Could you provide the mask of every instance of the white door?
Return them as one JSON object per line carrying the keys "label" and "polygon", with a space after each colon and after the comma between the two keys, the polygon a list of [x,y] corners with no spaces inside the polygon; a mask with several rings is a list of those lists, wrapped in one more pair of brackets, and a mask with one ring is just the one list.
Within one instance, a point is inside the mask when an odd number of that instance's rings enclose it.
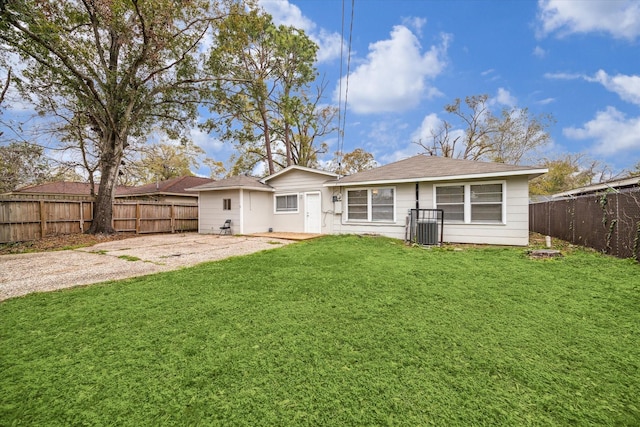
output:
{"label": "white door", "polygon": [[321,216],[322,215],[321,208],[321,197],[320,193],[305,193],[305,233],[321,233],[321,227],[322,223]]}

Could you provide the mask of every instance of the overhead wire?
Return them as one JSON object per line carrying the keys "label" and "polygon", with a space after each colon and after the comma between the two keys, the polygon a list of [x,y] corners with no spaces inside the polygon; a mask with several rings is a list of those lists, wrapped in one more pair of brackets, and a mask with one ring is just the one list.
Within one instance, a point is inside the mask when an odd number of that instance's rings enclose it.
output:
{"label": "overhead wire", "polygon": [[[342,74],[344,59],[344,50],[343,52],[344,43],[341,43],[341,54],[339,92],[339,106],[338,113],[339,117],[338,130],[338,163],[340,170],[343,156],[345,130],[346,126],[346,119],[348,99],[348,95],[350,68],[351,59],[352,43],[354,16],[355,4],[355,0],[351,0],[351,12],[349,30],[349,36],[347,54],[347,66],[345,82],[344,108],[342,101]],[[344,39],[344,22],[345,0],[342,0],[342,16],[341,35],[343,41]]]}

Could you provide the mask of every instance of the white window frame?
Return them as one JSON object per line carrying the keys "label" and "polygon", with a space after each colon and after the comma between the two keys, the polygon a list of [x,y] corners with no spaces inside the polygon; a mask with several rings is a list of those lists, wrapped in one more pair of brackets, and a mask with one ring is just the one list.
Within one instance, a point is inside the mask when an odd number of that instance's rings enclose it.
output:
{"label": "white window frame", "polygon": [[[347,222],[354,223],[389,223],[396,223],[397,200],[396,202],[397,194],[396,186],[386,186],[384,187],[359,187],[349,188],[346,190],[345,213],[345,218]],[[387,190],[389,189],[393,190],[393,203],[392,207],[393,217],[392,219],[375,220],[372,219],[372,190]],[[349,219],[349,191],[363,191],[367,190],[367,219]]]}
{"label": "white window frame", "polygon": [[[231,198],[223,198],[223,211],[228,211],[232,210],[231,205]],[[228,200],[228,204],[227,202]]]}
{"label": "white window frame", "polygon": [[[498,181],[484,181],[460,183],[437,184],[433,186],[433,202],[434,208],[438,208],[437,199],[437,188],[441,187],[460,186],[464,186],[464,221],[447,221],[446,214],[444,218],[444,223],[455,225],[456,224],[489,225],[504,225],[508,222],[506,221],[507,209],[507,185],[505,180],[500,180]],[[500,222],[492,221],[471,221],[471,186],[482,185],[487,185],[489,184],[501,184],[502,188],[502,195],[501,208],[502,206],[501,217],[502,217]],[[498,204],[498,202],[494,202],[490,204]]]}
{"label": "white window frame", "polygon": [[[273,201],[274,205],[274,214],[295,214],[299,213],[300,205],[299,194],[297,193],[284,193],[282,194],[275,194],[274,197]],[[295,196],[296,202],[296,206],[295,210],[278,210],[277,203],[277,198],[280,197],[292,197],[290,196]]]}

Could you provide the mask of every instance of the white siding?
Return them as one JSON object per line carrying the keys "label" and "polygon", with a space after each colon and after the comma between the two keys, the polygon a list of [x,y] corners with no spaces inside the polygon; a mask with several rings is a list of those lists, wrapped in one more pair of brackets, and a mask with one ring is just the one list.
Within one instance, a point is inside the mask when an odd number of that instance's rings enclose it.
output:
{"label": "white siding", "polygon": [[308,192],[320,192],[321,196],[322,222],[322,234],[333,234],[333,222],[332,220],[334,205],[332,201],[333,190],[329,188],[323,187],[323,184],[332,178],[328,176],[305,171],[296,170],[292,170],[287,173],[276,177],[268,181],[268,184],[276,189],[275,193],[271,194],[272,202],[272,213],[275,195],[292,194],[298,195],[298,212],[292,213],[273,213],[273,230],[277,232],[304,232],[305,206],[305,201],[304,194]]}
{"label": "white siding", "polygon": [[[526,246],[528,242],[529,231],[528,216],[528,178],[525,176],[506,179],[504,190],[506,194],[506,216],[504,224],[444,224],[444,241],[454,243],[491,244],[500,245]],[[420,188],[421,208],[435,208],[433,197],[433,185],[424,183]],[[465,183],[484,182],[483,180],[464,182]],[[422,202],[424,194],[424,203]]]}
{"label": "white siding", "polygon": [[269,228],[273,228],[273,194],[269,192],[253,191],[243,190],[243,215],[244,225],[242,230],[243,234],[247,234],[267,232]]}
{"label": "white siding", "polygon": [[[199,205],[199,223],[198,232],[202,234],[218,234],[220,231],[219,227],[222,226],[226,219],[232,219],[231,231],[234,235],[240,232],[240,203],[239,190],[230,190],[226,191],[206,191],[200,192]],[[231,210],[223,210],[223,199],[231,199]]]}
{"label": "white siding", "polygon": [[[395,221],[376,222],[356,221],[347,221],[346,194],[347,189],[355,189],[361,187],[349,187],[342,190],[343,213],[334,215],[334,232],[338,234],[378,234],[394,238],[405,239],[406,223],[409,209],[415,208],[415,183],[406,183],[404,184],[377,186],[386,188],[392,187],[395,189],[396,205]],[[375,188],[376,186],[370,186],[365,188]]]}
{"label": "white siding", "polygon": [[[522,177],[506,178],[505,190],[506,194],[506,219],[505,224],[444,224],[444,242],[507,245],[524,246],[528,244],[529,227],[528,222],[528,177]],[[357,187],[346,187],[341,189],[343,214],[333,214],[334,232],[339,234],[343,233],[362,234],[372,233],[400,239],[405,239],[407,218],[410,210],[416,208],[416,187],[414,183],[396,185],[396,215],[395,222],[387,222],[381,223],[348,221],[346,209],[346,190]],[[433,183],[421,182],[419,186],[419,208],[424,209],[431,209],[435,208],[433,193]],[[484,182],[484,180],[459,182],[465,184],[471,182]],[[447,182],[438,182],[439,185]]]}

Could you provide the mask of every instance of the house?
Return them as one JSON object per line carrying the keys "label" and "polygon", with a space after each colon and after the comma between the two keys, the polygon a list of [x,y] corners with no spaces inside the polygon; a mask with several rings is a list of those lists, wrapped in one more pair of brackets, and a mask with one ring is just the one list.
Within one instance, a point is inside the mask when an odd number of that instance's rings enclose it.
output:
{"label": "house", "polygon": [[[8,193],[1,195],[4,197],[27,199],[55,199],[91,201],[93,199],[91,195],[91,185],[85,182],[57,181],[23,187]],[[98,184],[94,184],[94,193],[98,192]],[[116,192],[122,191],[125,187],[118,186]]]}
{"label": "house", "polygon": [[599,194],[609,192],[617,192],[640,191],[640,176],[636,176],[627,178],[612,180],[577,188],[552,195],[551,200],[556,199],[581,196],[586,195]]}
{"label": "house", "polygon": [[265,178],[238,176],[191,188],[200,193],[199,216],[199,233],[217,233],[226,219],[232,219],[232,231],[236,234],[249,234],[269,231],[335,234],[378,234],[400,239],[407,238],[408,218],[412,209],[441,209],[443,213],[443,240],[448,242],[511,245],[528,245],[528,181],[548,171],[542,168],[417,155],[410,158],[344,177],[328,172],[297,166],[291,166]]}
{"label": "house", "polygon": [[[190,176],[183,176],[159,182],[135,187],[121,186],[116,186],[115,201],[154,201],[168,203],[198,204],[198,195],[190,192],[185,189],[212,182],[212,179]],[[80,200],[87,201],[94,200],[91,196],[91,187],[89,183],[60,181],[25,187],[3,195],[5,197],[15,198]],[[94,184],[94,194],[98,193],[98,184]]]}
{"label": "house", "polygon": [[170,203],[197,204],[198,200],[197,194],[187,191],[185,189],[213,182],[213,179],[191,176],[182,176],[154,183],[120,189],[116,193],[115,198],[119,201],[133,201],[137,200],[144,201],[152,201]]}

